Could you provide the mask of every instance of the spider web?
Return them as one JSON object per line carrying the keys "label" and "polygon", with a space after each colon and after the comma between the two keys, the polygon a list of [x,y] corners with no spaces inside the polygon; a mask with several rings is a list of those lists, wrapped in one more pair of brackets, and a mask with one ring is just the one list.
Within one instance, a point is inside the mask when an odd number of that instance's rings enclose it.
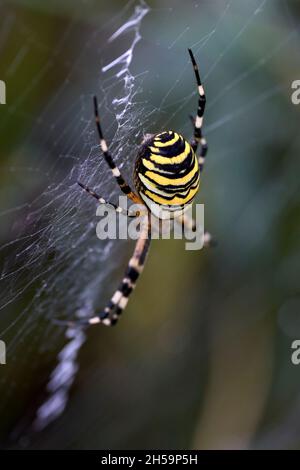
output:
{"label": "spider web", "polygon": [[[133,161],[144,133],[177,127],[186,136],[191,136],[191,127],[186,116],[195,109],[196,92],[186,47],[192,47],[197,58],[209,98],[205,131],[209,141],[226,142],[215,145],[215,155],[221,155],[217,165],[224,165],[224,160],[235,144],[227,137],[240,119],[251,118],[260,106],[283,93],[283,83],[271,84],[263,79],[249,100],[246,91],[251,90],[251,84],[273,61],[277,61],[296,40],[297,29],[291,20],[289,8],[285,2],[282,12],[288,25],[285,32],[263,45],[259,54],[249,51],[255,57],[251,63],[243,62],[240,69],[229,70],[230,61],[273,13],[269,0],[247,2],[219,0],[215,3],[191,1],[181,21],[176,17],[181,3],[167,2],[160,8],[132,1],[105,22],[101,14],[95,15],[93,23],[87,25],[79,19],[82,12],[75,8],[67,27],[63,26],[55,48],[50,50],[40,37],[41,32],[35,29],[18,10],[3,3],[8,12],[1,21],[0,50],[4,49],[12,34],[16,34],[15,49],[8,51],[8,65],[1,78],[9,82],[20,74],[32,51],[40,58],[36,68],[8,108],[8,114],[0,122],[0,133],[7,133],[13,118],[27,123],[26,135],[18,136],[19,143],[12,162],[1,169],[21,188],[17,197],[13,193],[1,211],[1,234],[4,241],[1,247],[1,337],[7,344],[8,365],[0,379],[2,391],[1,408],[5,409],[20,378],[14,378],[14,366],[19,365],[24,352],[23,345],[30,337],[30,348],[26,347],[24,366],[36,374],[45,355],[52,358],[44,379],[44,397],[31,414],[31,430],[41,430],[61,414],[65,408],[78,370],[78,355],[86,339],[86,333],[79,329],[63,329],[54,323],[54,319],[70,319],[92,315],[99,306],[103,306],[114,289],[111,280],[124,254],[125,242],[99,241],[95,236],[96,221],[93,202],[76,186],[78,180],[94,188],[105,197],[116,200],[119,193],[100,154],[93,117],[92,94],[97,93],[103,126],[111,151],[124,175],[130,181]],[[42,84],[54,70],[58,78],[51,94],[44,101],[42,109],[27,110],[26,105],[32,94],[39,92]],[[242,148],[250,152],[257,140],[253,133]],[[160,35],[153,37],[152,28],[160,20]],[[266,132],[260,134],[260,140],[267,139],[269,131],[265,124],[261,123]],[[22,436],[22,423],[15,431],[14,437]],[[273,219],[270,213],[270,219],[263,222],[266,232]],[[292,186],[285,194],[285,202],[295,190]],[[214,161],[209,171],[219,171]],[[233,106],[235,98],[239,105]]]}
{"label": "spider web", "polygon": [[[136,154],[137,140],[141,140],[147,107],[146,103],[136,101],[141,89],[144,72],[134,77],[130,71],[133,53],[141,37],[139,32],[142,20],[149,10],[144,1],[135,5],[131,1],[119,16],[124,19],[124,23],[109,37],[104,47],[99,47],[102,30],[95,30],[90,36],[63,81],[62,85],[45,106],[25,140],[24,147],[31,141],[37,142],[39,133],[46,137],[39,148],[35,149],[41,159],[34,168],[26,168],[26,171],[41,175],[47,189],[30,202],[10,210],[16,220],[21,219],[26,228],[11,242],[4,245],[1,250],[13,251],[13,257],[5,257],[1,277],[3,295],[1,309],[7,309],[28,292],[34,292],[27,306],[10,319],[2,331],[2,338],[7,338],[9,362],[18,361],[18,347],[21,339],[30,335],[37,340],[40,353],[51,350],[61,332],[53,323],[54,319],[90,316],[93,312],[101,294],[105,278],[116,264],[117,245],[112,242],[102,243],[95,237],[96,222],[91,215],[91,204],[78,190],[77,181],[84,181],[92,187],[97,187],[102,179],[101,188],[102,194],[118,195],[116,189],[109,189],[109,173],[99,154],[93,119],[92,95],[82,94],[76,97],[74,103],[63,106],[58,118],[54,118],[57,109],[71,88],[74,75],[78,79],[78,68],[84,72],[80,77],[89,90],[97,90],[102,118],[107,123],[106,134],[110,139],[112,151],[118,161],[121,154],[126,156],[120,164],[120,169]],[[82,330],[68,328],[65,335],[68,342],[58,354],[56,364],[46,388],[50,396],[38,410],[34,428],[40,430],[63,411],[67,402],[68,392],[77,370],[77,353],[87,337]],[[54,64],[50,58],[40,72],[17,99],[16,108],[21,105],[34,87]],[[55,50],[50,52],[56,58],[73,38],[75,23],[74,19]],[[113,60],[108,62],[104,59],[110,44],[120,40],[118,49],[122,52]],[[11,67],[15,69],[25,52],[20,51]],[[42,166],[48,166],[47,159],[53,160],[45,176]],[[95,81],[87,85],[86,69]],[[91,54],[94,49],[98,53],[94,65]],[[14,16],[15,27],[25,28]],[[9,171],[20,171],[15,167],[11,167]],[[66,301],[66,291],[72,302]],[[2,384],[7,383],[7,378],[3,377]],[[7,212],[0,214],[5,217]],[[136,128],[131,125],[135,122]]]}

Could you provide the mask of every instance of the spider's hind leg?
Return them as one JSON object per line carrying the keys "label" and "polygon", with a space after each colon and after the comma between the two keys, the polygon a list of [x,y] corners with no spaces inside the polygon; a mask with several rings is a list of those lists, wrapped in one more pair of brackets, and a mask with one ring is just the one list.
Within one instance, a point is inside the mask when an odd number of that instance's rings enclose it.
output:
{"label": "spider's hind leg", "polygon": [[198,101],[197,115],[195,119],[190,115],[194,128],[194,136],[191,142],[191,146],[196,153],[199,143],[200,145],[200,153],[198,157],[200,172],[203,170],[205,159],[208,149],[207,141],[206,140],[202,133],[203,119],[206,103],[206,97],[204,89],[200,77],[198,66],[191,50],[192,49],[188,49],[194,70],[198,91],[199,96]]}
{"label": "spider's hind leg", "polygon": [[110,168],[113,175],[122,192],[131,200],[136,203],[142,203],[142,201],[138,194],[133,191],[124,179],[119,169],[115,163],[113,158],[108,149],[108,146],[105,139],[103,135],[102,128],[100,122],[97,97],[94,95],[94,108],[95,120],[101,148],[105,159],[107,163]]}

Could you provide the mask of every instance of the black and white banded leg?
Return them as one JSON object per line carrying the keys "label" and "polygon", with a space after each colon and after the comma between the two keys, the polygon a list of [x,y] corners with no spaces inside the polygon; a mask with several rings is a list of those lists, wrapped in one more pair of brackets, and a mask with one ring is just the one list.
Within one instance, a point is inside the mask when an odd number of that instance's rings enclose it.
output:
{"label": "black and white banded leg", "polygon": [[137,240],[134,252],[129,262],[123,279],[118,288],[103,311],[97,315],[89,319],[83,319],[78,322],[82,325],[93,325],[99,323],[108,326],[114,326],[118,321],[120,316],[127,305],[129,298],[135,287],[138,279],[143,270],[150,245],[151,239],[151,222],[150,215],[148,214],[143,217],[141,224],[141,231],[139,239]]}
{"label": "black and white banded leg", "polygon": [[143,215],[141,222],[141,230],[140,235],[136,243],[133,255],[130,259],[122,281],[112,297],[102,312],[90,318],[84,318],[73,321],[61,320],[54,320],[55,323],[62,326],[67,326],[71,328],[78,327],[87,327],[91,325],[100,324],[108,326],[114,326],[118,321],[120,316],[127,305],[129,298],[135,287],[138,279],[143,270],[149,249],[151,240],[151,216],[149,212],[145,215]]}
{"label": "black and white banded leg", "polygon": [[105,159],[111,170],[114,177],[122,192],[131,200],[136,203],[142,203],[141,199],[130,187],[126,182],[121,174],[120,170],[115,163],[109,151],[108,152],[108,147],[105,139],[104,139],[99,117],[97,96],[94,96],[94,106],[95,120],[100,142],[100,146],[103,153]]}
{"label": "black and white banded leg", "polygon": [[131,212],[111,202],[106,200],[102,197],[99,196],[96,192],[92,190],[87,186],[79,182],[78,181],[78,185],[82,188],[90,195],[96,199],[100,204],[103,204],[111,206],[114,208],[116,212],[124,215],[128,217],[137,217],[141,215],[143,213],[140,211],[135,211]]}
{"label": "black and white banded leg", "polygon": [[[182,225],[183,229],[186,229],[191,232],[196,232],[197,228],[196,221],[192,218],[188,216],[185,214],[179,216],[179,217],[175,219]],[[215,247],[217,244],[217,242],[211,234],[207,231],[205,231],[203,235],[203,247]]]}
{"label": "black and white banded leg", "polygon": [[201,81],[198,67],[191,49],[188,49],[194,70],[198,89],[199,96],[198,101],[198,105],[196,119],[193,119],[194,127],[194,136],[191,142],[191,146],[196,153],[199,143],[200,145],[200,151],[198,159],[200,171],[200,173],[203,169],[208,148],[207,142],[205,138],[202,134],[203,118],[205,110],[206,102],[206,98],[204,88]]}

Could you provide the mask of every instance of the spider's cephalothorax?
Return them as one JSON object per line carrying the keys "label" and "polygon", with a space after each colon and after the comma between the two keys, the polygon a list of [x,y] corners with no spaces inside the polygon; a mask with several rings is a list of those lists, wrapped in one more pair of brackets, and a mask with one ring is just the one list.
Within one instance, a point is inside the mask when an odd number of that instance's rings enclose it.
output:
{"label": "spider's cephalothorax", "polygon": [[178,133],[171,131],[167,131],[159,134],[147,136],[144,140],[136,160],[134,172],[134,181],[136,189],[146,205],[154,215],[160,218],[175,217],[179,216],[192,202],[199,188],[200,171],[199,170],[198,160],[190,144]]}
{"label": "spider's cephalothorax", "polygon": [[[123,209],[114,203],[108,201],[82,183],[78,184],[101,204],[110,204],[119,213],[125,214],[129,217],[141,217],[141,231],[132,256],[130,259],[122,281],[105,308],[88,319],[83,319],[79,322],[84,325],[89,325],[99,323],[110,326],[115,325],[127,304],[130,295],[136,286],[136,282],[143,270],[151,240],[151,233],[152,213],[160,218],[166,218],[171,216],[190,229],[195,230],[195,222],[182,212],[192,203],[198,190],[200,175],[204,165],[207,148],[206,138],[201,134],[206,101],[204,89],[201,82],[198,68],[192,51],[188,49],[195,75],[198,93],[198,105],[196,117],[192,119],[194,131],[190,144],[179,133],[168,131],[153,135],[146,135],[143,141],[135,163],[134,174],[135,192],[124,179],[111,154],[103,134],[99,116],[97,98],[94,96],[94,109],[100,146],[104,157],[120,189],[131,201],[142,205],[142,209],[136,211]],[[207,231],[204,235],[204,245],[210,245],[211,237]]]}

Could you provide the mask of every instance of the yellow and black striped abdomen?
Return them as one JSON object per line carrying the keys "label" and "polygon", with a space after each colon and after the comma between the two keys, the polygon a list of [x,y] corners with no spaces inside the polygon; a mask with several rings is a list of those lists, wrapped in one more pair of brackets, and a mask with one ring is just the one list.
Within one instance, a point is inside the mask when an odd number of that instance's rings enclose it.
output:
{"label": "yellow and black striped abdomen", "polygon": [[135,186],[141,197],[150,210],[156,215],[159,208],[165,211],[172,212],[174,217],[179,215],[193,200],[199,188],[199,183],[200,175],[198,161],[194,152],[189,143],[179,134],[172,131],[168,131],[159,134],[147,137],[144,141],[136,160],[134,175]]}

